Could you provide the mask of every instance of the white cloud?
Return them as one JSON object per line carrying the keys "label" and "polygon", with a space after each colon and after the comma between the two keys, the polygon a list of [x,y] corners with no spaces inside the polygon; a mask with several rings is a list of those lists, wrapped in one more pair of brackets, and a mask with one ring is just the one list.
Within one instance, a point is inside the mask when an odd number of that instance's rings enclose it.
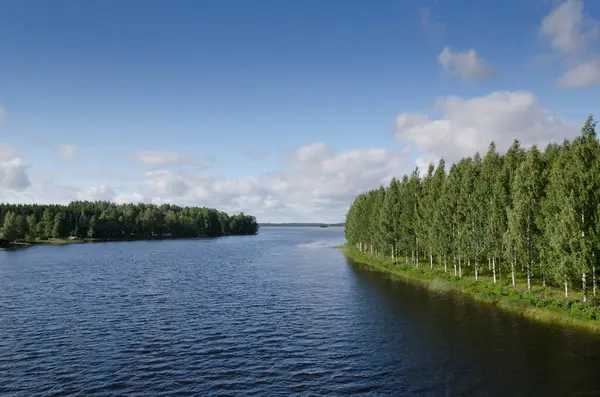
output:
{"label": "white cloud", "polygon": [[442,114],[441,118],[435,119],[424,113],[403,113],[398,116],[396,122],[396,138],[416,146],[421,153],[420,164],[443,157],[447,160],[453,162],[464,156],[472,156],[477,150],[483,154],[491,141],[495,141],[498,150],[505,151],[516,137],[525,146],[533,144],[543,145],[552,140],[561,141],[566,137],[575,136],[581,126],[568,123],[553,115],[539,103],[534,94],[524,91],[515,92],[496,92],[485,96],[468,99],[457,97],[444,97],[434,103],[434,110]]}
{"label": "white cloud", "polygon": [[26,171],[27,167],[20,155],[18,151],[4,144],[0,144],[0,189],[19,190],[23,190],[30,186],[30,181]]}
{"label": "white cloud", "polygon": [[459,76],[465,79],[475,80],[484,78],[493,75],[494,71],[485,61],[478,56],[476,51],[473,48],[463,52],[453,52],[449,46],[445,46],[438,57],[438,61],[446,71]]}
{"label": "white cloud", "polygon": [[57,154],[62,161],[71,161],[75,158],[76,150],[75,146],[71,145],[62,145],[57,149]]}
{"label": "white cloud", "polygon": [[133,194],[129,194],[117,195],[112,198],[112,201],[118,204],[138,203],[143,202],[145,201],[145,197],[142,195],[138,193],[131,193]]}
{"label": "white cloud", "polygon": [[[532,93],[524,91],[511,92],[497,92],[476,98],[442,97],[435,102],[430,113],[402,113],[397,118],[396,138],[407,145],[397,150],[367,148],[337,152],[321,141],[300,147],[283,156],[286,167],[257,177],[223,178],[196,170],[160,168],[159,164],[172,165],[175,161],[149,161],[155,168],[126,181],[108,178],[110,169],[104,169],[105,177],[99,177],[98,183],[83,189],[57,185],[58,179],[50,180],[46,183],[36,179],[34,186],[23,192],[4,191],[3,199],[22,202],[65,203],[71,200],[109,200],[117,203],[144,202],[207,206],[233,213],[241,211],[254,215],[262,222],[277,221],[304,221],[335,222],[343,220],[349,205],[357,194],[389,182],[392,177],[409,173],[416,164],[424,170],[429,162],[436,162],[441,156],[451,163],[478,150],[483,153],[493,139],[500,150],[504,152],[516,137],[526,146],[534,143],[542,145],[551,140],[559,140],[576,135],[581,127],[561,120],[544,108]],[[28,183],[19,185],[24,188],[29,183],[18,153],[10,148],[0,146],[0,165],[4,171],[10,163],[19,167]],[[8,179],[1,177],[0,183],[3,187]],[[11,184],[16,187],[13,177]]]}
{"label": "white cloud", "polygon": [[584,4],[582,0],[567,0],[551,11],[542,21],[539,32],[541,36],[549,40],[553,50],[562,60],[566,69],[563,75],[558,79],[557,83],[560,87],[567,88],[581,87],[600,83],[598,58],[600,55],[597,40],[600,33],[600,21],[584,14]]}
{"label": "white cloud", "polygon": [[98,185],[100,186],[89,187],[82,189],[76,193],[76,199],[83,201],[109,201],[113,200],[116,196],[115,191],[105,185]]}
{"label": "white cloud", "polygon": [[148,172],[145,176],[145,189],[140,193],[150,201],[157,203],[171,202],[183,205],[202,205],[213,206],[229,212],[243,211],[257,216],[260,221],[311,221],[334,222],[343,220],[346,210],[356,194],[389,182],[392,177],[409,171],[412,167],[412,159],[400,150],[396,151],[377,149],[352,150],[336,154],[333,150],[322,143],[315,143],[297,149],[285,157],[288,168],[281,171],[269,173],[258,178],[251,177],[238,179],[219,179],[200,173],[171,172],[164,170]]}
{"label": "white cloud", "polygon": [[584,63],[565,72],[558,81],[558,85],[561,87],[566,88],[584,87],[600,83],[600,59],[596,59]]}
{"label": "white cloud", "polygon": [[188,156],[180,154],[169,152],[145,151],[133,154],[134,161],[150,167],[157,168],[176,166],[192,165],[203,168],[207,168],[211,165],[209,161],[205,161]]}
{"label": "white cloud", "polygon": [[598,22],[593,19],[585,17],[583,13],[584,4],[582,0],[567,0],[551,11],[551,13],[545,16],[540,27],[540,34],[550,40],[552,48],[557,52],[567,55],[586,52],[591,41],[597,37],[598,31]]}

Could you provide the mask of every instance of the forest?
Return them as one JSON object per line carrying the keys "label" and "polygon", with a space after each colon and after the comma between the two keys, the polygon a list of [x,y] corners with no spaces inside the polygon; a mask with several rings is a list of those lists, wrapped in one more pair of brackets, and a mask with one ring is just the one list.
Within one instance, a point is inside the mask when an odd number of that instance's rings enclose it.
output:
{"label": "forest", "polygon": [[387,258],[397,264],[442,272],[457,279],[468,277],[475,282],[504,283],[515,289],[521,280],[524,291],[532,291],[532,283],[568,297],[574,289],[584,302],[597,294],[598,259],[600,254],[600,147],[595,129],[596,123],[590,115],[579,135],[571,141],[566,139],[561,143],[551,143],[541,150],[536,145],[525,149],[516,139],[505,153],[500,154],[492,141],[483,157],[478,153],[461,159],[448,167],[442,158],[436,166],[431,163],[424,174],[418,169],[400,179],[393,179],[389,186],[358,194],[347,213],[345,231],[348,246],[368,256]]}
{"label": "forest", "polygon": [[108,202],[97,202],[75,201],[67,205],[9,204],[0,204],[0,222],[3,239],[10,241],[43,241],[49,238],[62,239],[71,238],[101,240],[125,240],[161,238],[170,237],[175,238],[214,237],[226,235],[244,235],[257,233],[259,227],[255,218],[242,213],[232,216],[215,209],[198,207],[181,207],[165,204],[160,206],[149,204],[125,204],[119,205]]}

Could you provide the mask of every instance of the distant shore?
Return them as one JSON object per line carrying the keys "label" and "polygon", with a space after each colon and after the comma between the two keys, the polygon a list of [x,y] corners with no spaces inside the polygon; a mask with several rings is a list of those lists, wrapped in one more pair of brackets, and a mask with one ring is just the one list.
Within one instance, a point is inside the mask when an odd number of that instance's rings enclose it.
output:
{"label": "distant shore", "polygon": [[481,302],[492,304],[506,311],[515,313],[540,322],[551,324],[558,324],[600,333],[600,315],[597,308],[582,303],[573,299],[566,299],[558,296],[549,288],[529,292],[525,289],[519,288],[512,288],[509,284],[478,282],[470,278],[459,278],[443,272],[438,265],[437,270],[432,271],[427,267],[416,268],[412,265],[396,264],[390,259],[361,253],[358,249],[345,245],[339,247],[347,258],[359,264],[365,265],[379,271],[386,272],[407,282],[420,285],[430,290],[442,293],[453,292],[463,294]]}
{"label": "distant shore", "polygon": [[10,243],[5,242],[0,242],[0,248],[20,248],[41,245],[59,245],[82,244],[87,244],[111,242],[122,242],[145,241],[179,240],[196,240],[220,237],[254,235],[252,234],[229,234],[215,237],[209,236],[187,237],[174,237],[170,236],[139,238],[123,238],[101,239],[68,239],[52,238],[41,240],[43,239],[37,239],[33,241],[18,241]]}

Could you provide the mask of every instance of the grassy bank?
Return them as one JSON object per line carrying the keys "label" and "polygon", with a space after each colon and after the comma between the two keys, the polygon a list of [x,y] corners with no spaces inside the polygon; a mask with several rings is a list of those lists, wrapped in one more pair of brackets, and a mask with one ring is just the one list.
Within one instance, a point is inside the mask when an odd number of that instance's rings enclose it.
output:
{"label": "grassy bank", "polygon": [[564,298],[559,289],[548,287],[537,286],[531,291],[527,291],[521,278],[514,289],[510,284],[507,276],[495,285],[488,275],[479,276],[479,282],[467,273],[461,279],[453,275],[454,269],[448,266],[448,273],[444,273],[443,266],[436,265],[432,271],[428,262],[424,263],[418,269],[412,265],[401,264],[395,265],[391,259],[374,256],[362,253],[357,249],[343,245],[341,249],[348,258],[357,263],[365,265],[377,270],[387,272],[404,281],[421,285],[431,290],[439,292],[454,292],[466,295],[478,301],[494,305],[508,311],[545,323],[559,324],[600,333],[600,308],[598,300],[592,299],[585,304],[580,301],[580,293],[571,293],[569,299]]}

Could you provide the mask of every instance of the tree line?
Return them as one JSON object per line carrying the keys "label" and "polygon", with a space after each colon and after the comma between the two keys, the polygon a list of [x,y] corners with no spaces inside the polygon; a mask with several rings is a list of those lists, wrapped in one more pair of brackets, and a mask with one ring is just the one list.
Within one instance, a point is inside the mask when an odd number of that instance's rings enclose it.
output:
{"label": "tree line", "polygon": [[348,244],[365,253],[388,257],[397,263],[401,261],[434,269],[434,265],[458,278],[472,276],[477,281],[485,271],[491,282],[496,283],[502,272],[508,276],[508,282],[515,288],[517,278],[521,277],[530,291],[532,282],[564,289],[565,298],[572,287],[582,290],[584,303],[588,298],[588,289],[591,283],[592,293],[596,297],[598,262],[600,255],[600,148],[595,129],[596,123],[591,115],[583,127],[580,135],[571,141],[566,139],[561,143],[549,143],[542,152],[536,145],[525,150],[517,139],[504,154],[499,153],[493,141],[483,157],[478,153],[452,164],[447,173],[444,158],[435,166],[431,163],[422,177],[418,168],[399,179],[394,178],[387,188],[382,187],[357,195],[346,216],[345,233]]}
{"label": "tree line", "polygon": [[241,213],[233,216],[215,209],[200,207],[182,207],[166,204],[160,206],[149,204],[117,204],[101,201],[94,202],[76,201],[66,205],[10,204],[0,204],[0,222],[3,239],[10,241],[23,240],[27,241],[44,240],[52,237],[62,239],[70,237],[105,240],[116,239],[140,239],[170,237],[215,237],[225,235],[241,235],[257,233],[259,227],[255,217]]}

